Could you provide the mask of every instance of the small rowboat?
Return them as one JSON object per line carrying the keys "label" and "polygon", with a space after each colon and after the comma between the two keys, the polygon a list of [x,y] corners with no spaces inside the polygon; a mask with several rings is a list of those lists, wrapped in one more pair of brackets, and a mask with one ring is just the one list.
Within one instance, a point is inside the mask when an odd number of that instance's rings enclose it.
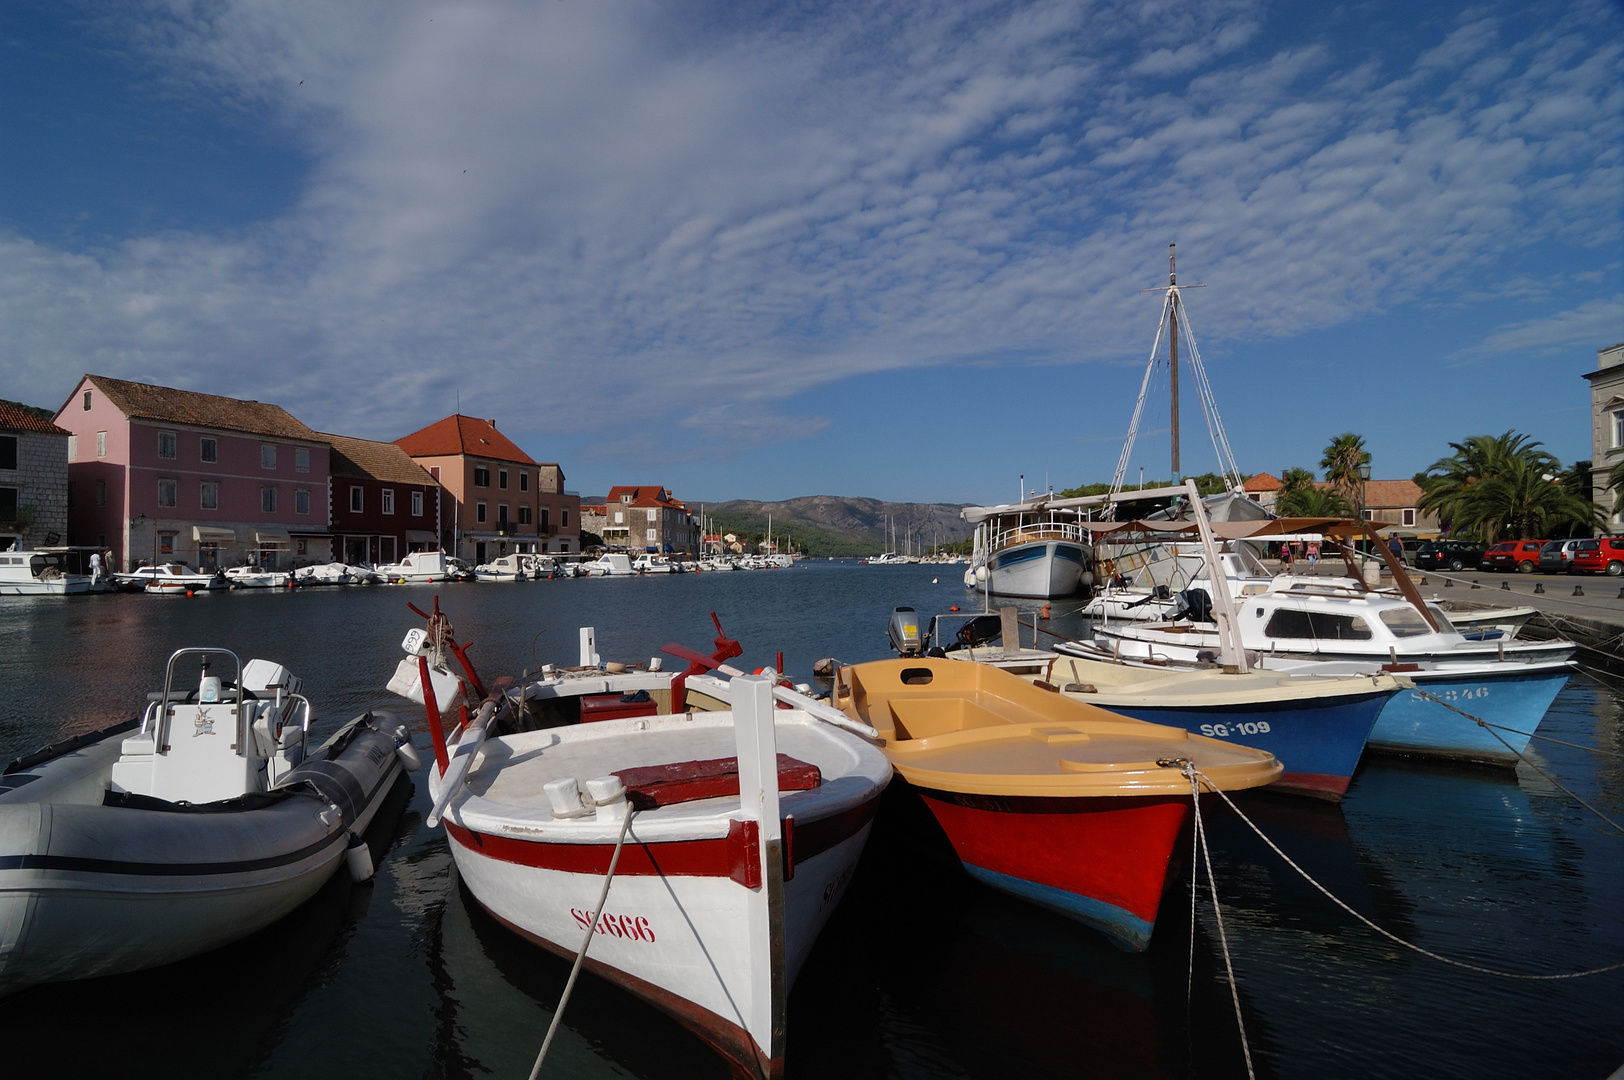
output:
{"label": "small rowboat", "polygon": [[1097,927],[1123,948],[1141,952],[1150,942],[1163,892],[1173,872],[1175,848],[1191,813],[1190,782],[1180,769],[1187,760],[1222,791],[1267,785],[1283,772],[1272,754],[1171,727],[1132,720],[1044,689],[997,668],[934,658],[911,658],[841,668],[836,680],[836,701],[847,715],[877,729],[894,769],[922,795],[969,873],[984,883]]}
{"label": "small rowboat", "polygon": [[[399,670],[390,687],[424,703],[437,741],[429,826],[443,819],[460,877],[478,904],[517,934],[560,955],[572,958],[590,933],[585,967],[676,1017],[747,1075],[772,1079],[783,1075],[786,1000],[797,974],[851,879],[891,769],[880,750],[848,730],[851,720],[809,699],[800,709],[775,707],[776,675],[740,676],[727,687],[732,710],[637,715],[539,729],[526,700],[531,684],[487,694],[436,610],[426,636],[415,629],[405,645],[421,665],[416,693]],[[456,653],[482,706],[445,737],[434,683],[445,677],[444,652]],[[592,929],[607,875],[606,907]]]}

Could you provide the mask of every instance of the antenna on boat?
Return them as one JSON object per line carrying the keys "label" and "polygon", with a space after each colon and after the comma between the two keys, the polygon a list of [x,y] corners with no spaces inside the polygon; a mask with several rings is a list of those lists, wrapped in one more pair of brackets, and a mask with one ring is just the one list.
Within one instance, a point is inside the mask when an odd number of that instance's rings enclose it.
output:
{"label": "antenna on boat", "polygon": [[[1204,284],[1179,286],[1176,279],[1176,245],[1170,244],[1169,285],[1139,292],[1164,292],[1164,304],[1124,447],[1113,479],[1111,491],[1113,497],[1121,492],[1140,425],[1153,371],[1159,361],[1163,332],[1167,334],[1171,382],[1172,416],[1171,463],[1174,481],[1179,477],[1180,465],[1178,379],[1180,330],[1187,346],[1188,362],[1222,475],[1233,491],[1242,487],[1241,475],[1224,431],[1181,295],[1182,289],[1203,288]],[[1107,502],[1107,512],[1113,516],[1116,502]]]}

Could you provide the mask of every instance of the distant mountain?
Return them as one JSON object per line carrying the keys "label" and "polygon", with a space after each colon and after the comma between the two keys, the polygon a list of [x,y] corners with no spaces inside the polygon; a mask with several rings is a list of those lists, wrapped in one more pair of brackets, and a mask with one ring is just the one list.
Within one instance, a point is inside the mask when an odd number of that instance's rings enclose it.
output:
{"label": "distant mountain", "polygon": [[[889,526],[894,524],[896,550],[905,550],[910,536],[913,551],[929,550],[933,545],[967,541],[974,531],[960,516],[961,505],[945,504],[894,503],[860,497],[810,496],[775,502],[740,500],[702,506],[703,512],[719,531],[753,535],[765,533],[770,513],[774,537],[794,541],[796,548],[812,555],[871,555],[892,549]],[[690,502],[690,509],[699,512],[702,508]]]}

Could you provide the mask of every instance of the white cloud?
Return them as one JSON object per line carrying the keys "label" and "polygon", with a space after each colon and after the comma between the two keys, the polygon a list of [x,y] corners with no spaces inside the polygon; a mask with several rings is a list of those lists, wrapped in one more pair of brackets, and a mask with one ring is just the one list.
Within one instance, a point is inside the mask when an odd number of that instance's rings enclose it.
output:
{"label": "white cloud", "polygon": [[[1502,19],[1471,18],[1402,67],[1304,39],[1261,51],[1269,20],[1257,4],[845,5],[749,17],[725,7],[688,22],[656,4],[399,3],[292,9],[264,0],[201,4],[171,0],[123,26],[181,94],[272,110],[316,162],[294,211],[231,236],[166,233],[74,255],[16,236],[0,237],[0,349],[18,358],[15,394],[50,401],[83,369],[276,400],[323,429],[392,437],[448,412],[455,393],[514,432],[593,432],[608,409],[660,419],[673,454],[713,449],[706,436],[725,421],[733,448],[819,431],[824,420],[779,415],[786,397],[865,372],[1002,358],[1058,362],[1142,355],[1152,314],[1137,289],[1161,282],[1170,239],[1212,287],[1199,301],[1203,341],[1297,334],[1397,305],[1480,289],[1505,253],[1556,240],[1599,249],[1619,242],[1624,102],[1616,22],[1603,6],[1581,7],[1539,32],[1510,41]],[[655,443],[604,441],[599,453],[632,457]]]}
{"label": "white cloud", "polygon": [[1541,354],[1571,353],[1575,350],[1602,348],[1624,340],[1624,292],[1609,297],[1592,299],[1571,309],[1498,327],[1475,346],[1457,355],[1519,352]]}

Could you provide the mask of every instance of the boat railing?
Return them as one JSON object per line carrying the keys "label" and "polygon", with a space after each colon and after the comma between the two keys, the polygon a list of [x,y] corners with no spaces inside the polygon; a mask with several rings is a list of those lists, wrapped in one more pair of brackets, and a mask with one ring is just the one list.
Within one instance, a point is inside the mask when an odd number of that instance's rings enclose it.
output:
{"label": "boat railing", "polygon": [[189,647],[176,650],[167,662],[164,686],[160,700],[155,703],[160,709],[154,731],[155,745],[160,750],[166,746],[168,741],[168,722],[172,705],[184,703],[189,694],[183,693],[177,698],[173,689],[174,670],[177,660],[186,655],[196,655],[206,657],[212,655],[229,656],[236,665],[235,677],[232,681],[236,693],[235,710],[237,719],[236,746],[238,756],[247,756],[247,732],[244,721],[246,715],[241,706],[243,701],[242,676],[243,664],[239,656],[233,651],[217,647]]}
{"label": "boat railing", "polygon": [[1035,522],[1008,528],[993,534],[988,546],[989,551],[997,551],[1013,545],[1043,540],[1061,540],[1089,544],[1093,541],[1091,535],[1081,524],[1058,522]]}

